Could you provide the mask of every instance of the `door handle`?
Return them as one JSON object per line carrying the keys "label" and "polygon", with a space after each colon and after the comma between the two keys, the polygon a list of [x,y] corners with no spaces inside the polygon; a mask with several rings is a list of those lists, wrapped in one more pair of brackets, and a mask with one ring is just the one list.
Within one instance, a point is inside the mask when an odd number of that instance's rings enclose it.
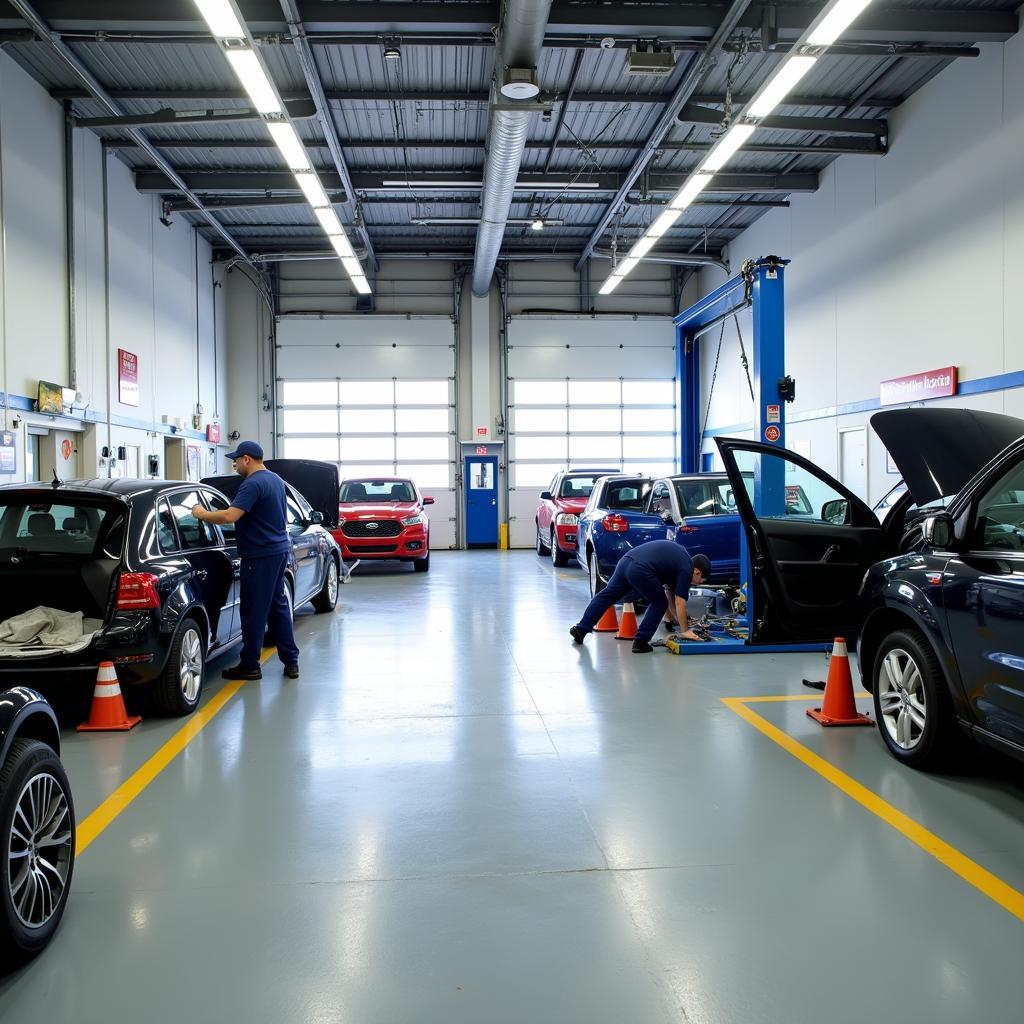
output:
{"label": "door handle", "polygon": [[231,562],[231,566],[233,571],[238,572],[241,566],[241,559],[232,559]]}
{"label": "door handle", "polygon": [[200,581],[205,581],[208,576],[208,571],[204,569],[194,571],[194,577]]}

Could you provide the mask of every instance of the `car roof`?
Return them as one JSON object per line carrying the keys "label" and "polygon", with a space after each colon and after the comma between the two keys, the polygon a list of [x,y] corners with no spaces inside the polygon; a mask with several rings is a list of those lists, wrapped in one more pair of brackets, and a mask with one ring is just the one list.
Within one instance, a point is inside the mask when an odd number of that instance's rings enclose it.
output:
{"label": "car roof", "polygon": [[340,483],[373,481],[388,482],[415,483],[411,478],[405,478],[367,475],[359,477],[346,477]]}
{"label": "car roof", "polygon": [[62,494],[96,495],[105,493],[127,498],[144,493],[156,493],[181,486],[200,486],[194,481],[181,481],[146,478],[95,478],[63,481],[56,488],[46,481],[36,481],[6,485],[2,487],[0,491],[44,491],[56,497]]}
{"label": "car roof", "polygon": [[602,467],[592,468],[582,467],[580,468],[573,468],[562,471],[563,475],[582,475],[587,474],[591,475],[598,474],[607,475],[620,473],[620,471],[614,468],[600,468]]}

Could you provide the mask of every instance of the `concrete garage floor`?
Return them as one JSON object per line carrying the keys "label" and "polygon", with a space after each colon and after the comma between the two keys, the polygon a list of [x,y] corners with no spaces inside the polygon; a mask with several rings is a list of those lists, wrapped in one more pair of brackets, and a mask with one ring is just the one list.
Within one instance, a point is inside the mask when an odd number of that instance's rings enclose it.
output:
{"label": "concrete garage floor", "polygon": [[[708,1022],[1019,1021],[1024,993],[1024,923],[724,706],[721,696],[810,695],[799,679],[825,676],[824,656],[634,657],[625,644],[600,635],[576,649],[565,632],[586,601],[584,577],[524,552],[437,553],[426,577],[402,568],[369,570],[344,589],[334,616],[299,615],[302,681],[284,681],[274,660],[261,683],[247,683],[80,856],[66,919],[52,946],[30,967],[0,981],[0,1020],[15,1022],[223,1021],[370,1024]],[[963,777],[930,777],[900,768],[871,729],[821,732],[797,700],[748,706],[1011,886],[1024,891],[1024,795],[1015,766],[981,757],[982,767]],[[183,725],[150,718],[132,734],[82,737],[66,731],[64,754],[81,820]]]}

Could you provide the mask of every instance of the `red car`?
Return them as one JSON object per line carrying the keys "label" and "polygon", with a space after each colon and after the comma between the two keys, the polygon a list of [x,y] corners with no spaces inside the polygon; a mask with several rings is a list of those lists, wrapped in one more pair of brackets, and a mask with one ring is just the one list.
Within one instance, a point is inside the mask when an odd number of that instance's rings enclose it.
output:
{"label": "red car", "polygon": [[596,480],[603,476],[620,473],[620,468],[602,469],[573,469],[558,471],[549,488],[541,493],[535,521],[537,526],[536,551],[539,556],[550,554],[554,566],[563,567],[576,559],[578,517],[586,505]]}
{"label": "red car", "polygon": [[361,478],[344,480],[340,485],[338,527],[330,531],[341,547],[345,560],[370,559],[396,559],[413,562],[416,572],[429,571],[429,521],[424,506],[434,504],[434,497],[423,497],[412,480],[399,478]]}

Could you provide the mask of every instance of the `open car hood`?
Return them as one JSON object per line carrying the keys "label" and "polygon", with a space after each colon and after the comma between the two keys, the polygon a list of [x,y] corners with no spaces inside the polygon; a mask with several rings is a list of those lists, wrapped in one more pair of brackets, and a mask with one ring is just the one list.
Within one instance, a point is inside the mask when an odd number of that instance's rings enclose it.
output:
{"label": "open car hood", "polygon": [[[309,502],[313,509],[323,514],[323,525],[327,528],[337,527],[338,514],[338,496],[340,481],[337,466],[331,463],[310,460],[288,459],[266,460],[265,466],[292,486]],[[242,481],[241,477],[234,473],[223,476],[204,478],[202,482],[218,489],[230,499],[234,498]]]}
{"label": "open car hood", "polygon": [[966,409],[936,408],[911,408],[878,412],[871,417],[870,423],[897,465],[917,505],[921,506],[939,499],[956,495],[977,472],[1009,445],[1024,435],[1024,420],[1002,414]]}

